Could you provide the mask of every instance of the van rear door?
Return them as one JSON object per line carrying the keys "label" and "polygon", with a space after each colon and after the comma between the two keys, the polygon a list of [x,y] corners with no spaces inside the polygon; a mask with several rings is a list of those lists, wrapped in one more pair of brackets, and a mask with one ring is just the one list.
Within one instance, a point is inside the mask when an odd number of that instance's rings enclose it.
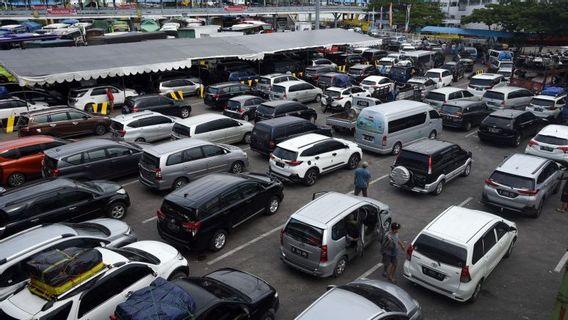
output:
{"label": "van rear door", "polygon": [[291,218],[282,232],[282,236],[281,249],[287,260],[293,264],[305,269],[313,271],[318,269],[320,264],[322,242],[324,230],[313,226],[293,218]]}

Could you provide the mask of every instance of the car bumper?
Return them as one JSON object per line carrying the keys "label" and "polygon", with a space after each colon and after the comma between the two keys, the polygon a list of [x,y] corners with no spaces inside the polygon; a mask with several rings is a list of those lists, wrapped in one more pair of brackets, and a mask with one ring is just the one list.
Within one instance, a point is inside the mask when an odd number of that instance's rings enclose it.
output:
{"label": "car bumper", "polygon": [[390,180],[389,183],[393,186],[402,189],[425,194],[434,192],[438,183],[437,182],[429,184],[427,184],[423,187],[412,187],[404,185],[399,185],[394,182],[395,181]]}
{"label": "car bumper", "polygon": [[481,202],[486,205],[492,207],[496,208],[500,210],[507,210],[521,213],[526,214],[533,214],[536,210],[537,201],[535,197],[530,197],[534,199],[520,199],[516,200],[504,198],[497,194],[498,193],[494,190],[487,191],[483,190]]}
{"label": "car bumper", "polygon": [[544,158],[550,159],[555,161],[564,163],[568,163],[568,154],[564,153],[560,153],[544,151],[527,146],[524,153],[537,156]]}
{"label": "car bumper", "polygon": [[167,240],[165,241],[172,244],[175,246],[186,249],[197,250],[202,250],[207,249],[207,243],[204,241],[194,241],[190,239],[184,239],[174,236],[167,232],[162,224],[159,220],[157,223],[157,229],[159,234],[162,239]]}
{"label": "car bumper", "polygon": [[243,113],[230,111],[226,110],[224,110],[223,115],[236,119],[242,119],[244,112]]}
{"label": "car bumper", "polygon": [[281,249],[281,251],[280,260],[287,265],[299,271],[318,277],[327,277],[332,275],[333,273],[333,266],[331,265],[327,265],[323,267],[319,266],[315,269],[307,268],[296,263],[292,261],[287,258],[285,252],[284,254]]}
{"label": "car bumper", "polygon": [[269,174],[274,176],[279,179],[279,180],[293,183],[297,183],[302,182],[302,178],[300,178],[298,174],[293,174],[295,173],[289,174],[289,175],[272,170],[271,166],[270,168],[269,166]]}
{"label": "car bumper", "polygon": [[392,151],[392,147],[389,148],[381,146],[378,146],[374,144],[370,143],[365,143],[358,141],[357,144],[361,149],[369,151],[380,154],[390,154]]}
{"label": "car bumper", "polygon": [[503,142],[510,143],[514,142],[514,136],[512,135],[506,135],[494,134],[483,131],[478,131],[478,137],[481,139],[494,142]]}
{"label": "car bumper", "polygon": [[[440,286],[436,286],[420,278],[413,276],[409,271],[405,263],[403,275],[406,279],[416,284],[435,292],[450,298],[457,301],[464,302],[468,300],[471,296],[473,292],[474,288],[470,289],[470,285],[466,286],[467,290],[465,289],[451,290],[444,288]],[[461,283],[460,287],[463,285]]]}
{"label": "car bumper", "polygon": [[150,180],[146,178],[141,175],[139,175],[139,182],[148,187],[155,190],[165,190],[170,188],[172,184],[167,184],[165,180],[158,180],[160,181],[154,180]]}
{"label": "car bumper", "polygon": [[448,127],[458,128],[462,128],[464,124],[463,122],[464,121],[460,119],[459,121],[452,121],[444,119],[443,118],[443,123],[442,121],[443,126]]}

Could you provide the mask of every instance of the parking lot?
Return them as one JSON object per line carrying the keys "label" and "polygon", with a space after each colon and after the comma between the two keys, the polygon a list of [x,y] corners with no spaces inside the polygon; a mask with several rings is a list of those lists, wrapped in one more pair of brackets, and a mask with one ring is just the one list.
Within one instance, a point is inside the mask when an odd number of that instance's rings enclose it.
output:
{"label": "parking lot", "polygon": [[[517,223],[519,239],[511,257],[501,262],[485,283],[479,299],[475,304],[459,303],[409,283],[401,275],[403,256],[399,263],[398,284],[420,303],[427,319],[544,319],[549,317],[560,283],[561,275],[552,271],[563,253],[568,236],[563,230],[568,220],[568,214],[557,213],[554,209],[560,205],[560,194],[546,201],[542,215],[537,219],[510,213],[496,213]],[[285,197],[278,213],[270,217],[261,216],[247,222],[230,235],[226,247],[219,252],[199,254],[186,252],[192,275],[201,275],[226,266],[250,272],[265,279],[278,290],[280,297],[280,308],[277,314],[278,319],[292,319],[322,294],[329,285],[340,285],[361,277],[383,280],[378,244],[373,244],[362,256],[349,263],[345,272],[340,278],[318,279],[287,267],[279,260],[279,247],[280,231],[289,216],[312,199],[312,193],[322,191],[353,192],[353,171],[342,169],[321,177],[313,187],[285,184]],[[364,153],[363,160],[368,161],[372,176],[369,196],[390,205],[394,221],[402,224],[401,239],[410,243],[417,233],[437,215],[450,206],[459,205],[472,209],[489,210],[480,203],[481,191],[484,181],[505,156],[515,152],[524,152],[526,140],[517,148],[484,144],[479,141],[474,128],[468,132],[460,130],[445,130],[439,139],[451,141],[472,152],[474,161],[470,177],[452,180],[440,196],[421,195],[402,191],[390,186],[388,175],[395,157]],[[139,240],[161,240],[156,229],[156,211],[160,206],[164,193],[153,192],[138,182],[134,175],[120,180],[131,197],[132,205],[125,219],[137,233]],[[240,145],[248,154],[250,163],[249,172],[268,172],[268,160],[251,151],[246,145]],[[189,101],[193,109],[193,115],[212,111],[203,104],[202,99],[191,97]],[[318,113],[317,124],[324,124],[329,113],[324,115],[317,104],[310,104]],[[353,140],[352,136],[336,133],[336,137]],[[461,80],[457,85],[464,88],[468,80]]]}

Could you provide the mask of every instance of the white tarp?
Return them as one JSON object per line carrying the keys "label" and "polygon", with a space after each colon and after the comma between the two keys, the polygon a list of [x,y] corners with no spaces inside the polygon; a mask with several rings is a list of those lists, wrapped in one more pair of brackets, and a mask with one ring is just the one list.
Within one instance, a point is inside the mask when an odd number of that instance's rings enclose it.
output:
{"label": "white tarp", "polygon": [[329,48],[334,45],[351,45],[357,47],[379,45],[382,40],[340,29],[321,30],[264,34],[229,37],[214,37],[195,39],[173,39],[82,47],[42,48],[34,49],[1,51],[0,64],[15,76],[21,85],[28,85],[85,80],[171,70],[190,67],[193,61],[215,58],[232,57],[248,60],[262,60],[264,55],[287,51],[324,47]]}

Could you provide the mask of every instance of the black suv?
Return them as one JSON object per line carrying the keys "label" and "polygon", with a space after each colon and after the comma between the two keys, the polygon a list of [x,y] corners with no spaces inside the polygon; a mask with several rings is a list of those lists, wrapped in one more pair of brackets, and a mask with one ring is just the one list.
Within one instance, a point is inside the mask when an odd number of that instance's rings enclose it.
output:
{"label": "black suv", "polygon": [[439,68],[447,70],[451,72],[453,76],[453,81],[456,82],[460,79],[464,78],[465,72],[465,67],[462,61],[449,61],[451,62],[447,62],[442,66]]}
{"label": "black suv", "polygon": [[250,145],[252,150],[261,154],[267,156],[274,150],[277,144],[290,138],[310,133],[316,133],[332,137],[331,127],[319,127],[305,119],[290,116],[286,116],[263,121],[256,123],[252,131]]}
{"label": "black suv", "polygon": [[214,251],[221,250],[226,244],[228,233],[254,216],[260,214],[271,215],[276,213],[283,198],[283,184],[277,179],[266,175],[249,173],[237,175],[219,173],[208,175],[172,192],[165,197],[161,207],[158,211],[158,232],[163,239],[188,248],[199,250],[208,248]]}
{"label": "black suv", "polygon": [[376,75],[379,73],[374,65],[358,64],[357,64],[350,67],[347,73],[350,77],[358,83],[360,82],[367,77],[372,75]]}
{"label": "black suv", "polygon": [[310,120],[311,122],[315,122],[317,118],[317,114],[315,110],[306,106],[301,103],[295,101],[277,100],[272,101],[268,101],[261,104],[257,107],[255,120],[258,121],[275,118],[287,116],[294,116]]}
{"label": "black suv", "polygon": [[126,114],[149,110],[157,112],[166,115],[178,116],[182,118],[186,118],[190,116],[192,109],[190,105],[182,100],[173,100],[165,96],[151,94],[153,95],[146,95],[131,97],[127,97],[124,105],[122,109],[122,114]]}
{"label": "black suv", "polygon": [[499,110],[492,113],[481,122],[478,132],[479,139],[483,142],[491,141],[494,142],[504,142],[518,147],[524,137],[532,137],[539,131],[541,123],[539,119],[531,111],[526,111],[507,109]]}
{"label": "black suv", "polygon": [[479,125],[491,112],[491,111],[484,102],[478,101],[454,100],[446,103],[441,107],[440,114],[443,120],[443,126],[446,127],[462,128],[468,131],[475,125]]}
{"label": "black suv", "polygon": [[204,104],[219,109],[224,109],[227,105],[228,100],[233,97],[241,95],[252,95],[261,96],[261,92],[248,86],[236,81],[231,82],[227,82],[215,84],[210,86],[206,87],[205,91]]}
{"label": "black suv", "polygon": [[84,182],[62,178],[46,180],[8,191],[2,194],[0,198],[0,238],[39,224],[67,221],[83,221],[97,216],[106,215],[112,218],[121,219],[125,216],[127,209],[130,205],[130,199],[125,189],[119,184],[109,181],[99,180]]}
{"label": "black suv", "polygon": [[431,193],[435,195],[441,194],[444,189],[445,184],[460,175],[465,177],[469,175],[471,171],[472,156],[471,152],[465,151],[459,146],[450,142],[435,140],[425,140],[402,148],[402,150],[391,168],[390,179],[390,184],[396,187],[421,193]]}

